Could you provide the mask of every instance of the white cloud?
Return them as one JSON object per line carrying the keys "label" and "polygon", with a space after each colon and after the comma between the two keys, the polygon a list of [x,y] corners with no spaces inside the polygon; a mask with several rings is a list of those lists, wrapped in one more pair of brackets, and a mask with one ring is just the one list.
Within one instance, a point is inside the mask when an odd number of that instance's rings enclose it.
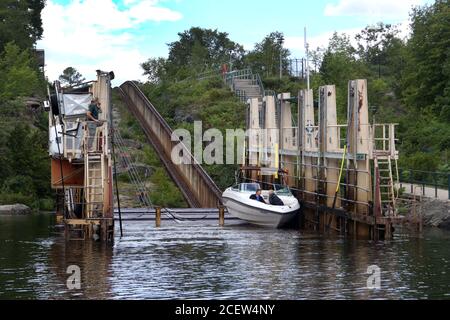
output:
{"label": "white cloud", "polygon": [[346,0],[339,0],[338,4],[331,3],[327,4],[324,11],[324,16],[353,16],[379,18],[382,17],[403,20],[407,18],[410,11],[413,6],[419,5],[423,4],[424,0]]}
{"label": "white cloud", "polygon": [[124,81],[134,79],[138,80],[143,79],[139,64],[147,59],[138,46],[133,31],[143,23],[151,21],[176,21],[182,18],[181,14],[161,6],[158,0],[124,0],[123,4],[127,8],[122,10],[111,0],[73,0],[67,5],[61,5],[52,0],[48,0],[42,15],[44,31],[43,39],[38,42],[38,47],[46,50],[47,62],[46,73],[50,80],[56,80],[66,67],[72,66],[79,70],[89,80],[95,78],[95,70],[102,69],[106,71],[114,70],[117,77],[115,83],[119,84]]}
{"label": "white cloud", "polygon": [[[305,49],[304,36],[287,36],[285,42],[285,47],[292,51],[294,56],[300,57],[305,55]],[[308,36],[308,42],[310,50],[315,50],[319,47],[327,48],[330,39],[335,31],[329,31],[316,35]],[[340,34],[344,33],[349,36],[352,44],[356,45],[355,37],[363,28],[355,28],[353,29],[334,30]]]}

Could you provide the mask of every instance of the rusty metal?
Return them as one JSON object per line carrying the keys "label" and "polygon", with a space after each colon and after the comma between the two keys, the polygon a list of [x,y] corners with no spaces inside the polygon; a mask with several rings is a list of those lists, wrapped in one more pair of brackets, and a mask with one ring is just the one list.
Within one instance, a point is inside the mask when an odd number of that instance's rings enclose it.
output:
{"label": "rusty metal", "polygon": [[190,165],[178,165],[174,164],[171,158],[173,147],[177,145],[180,141],[176,142],[171,140],[173,131],[156,109],[134,82],[128,81],[120,86],[120,92],[126,105],[139,122],[149,141],[160,158],[170,176],[179,188],[188,204],[194,208],[211,208],[215,207],[222,202],[222,192],[201,166],[197,162],[190,153]]}

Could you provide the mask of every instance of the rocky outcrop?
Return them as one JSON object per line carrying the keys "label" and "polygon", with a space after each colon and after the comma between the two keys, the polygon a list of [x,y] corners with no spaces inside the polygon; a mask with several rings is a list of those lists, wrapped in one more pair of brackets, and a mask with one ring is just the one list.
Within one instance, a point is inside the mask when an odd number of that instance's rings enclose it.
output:
{"label": "rocky outcrop", "polygon": [[423,217],[424,223],[426,226],[435,227],[447,230],[450,230],[450,201],[446,201],[430,199],[423,199],[419,206],[419,210]]}
{"label": "rocky outcrop", "polygon": [[20,204],[16,204],[12,205],[0,205],[0,215],[27,215],[32,213],[32,211],[28,206]]}

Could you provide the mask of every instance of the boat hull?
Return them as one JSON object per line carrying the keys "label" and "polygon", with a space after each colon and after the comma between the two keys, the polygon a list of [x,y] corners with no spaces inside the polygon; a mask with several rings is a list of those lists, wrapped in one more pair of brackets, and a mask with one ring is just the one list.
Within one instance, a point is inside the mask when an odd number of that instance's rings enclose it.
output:
{"label": "boat hull", "polygon": [[277,207],[263,204],[253,200],[251,201],[243,201],[233,194],[224,194],[223,199],[224,206],[227,208],[229,213],[233,216],[252,224],[264,227],[273,228],[282,228],[288,225],[298,216],[300,208],[298,204],[290,206]]}

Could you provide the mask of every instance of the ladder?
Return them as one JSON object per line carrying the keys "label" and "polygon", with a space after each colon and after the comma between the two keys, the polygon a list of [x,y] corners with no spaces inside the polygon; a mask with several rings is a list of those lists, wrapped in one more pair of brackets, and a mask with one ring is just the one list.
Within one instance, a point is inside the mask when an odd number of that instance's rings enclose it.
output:
{"label": "ladder", "polygon": [[104,201],[104,190],[105,186],[104,167],[104,161],[103,157],[101,153],[94,152],[90,152],[86,155],[85,164],[85,187],[86,215],[86,219],[94,219],[103,217]]}
{"label": "ladder", "polygon": [[381,201],[382,209],[387,216],[397,216],[396,206],[397,196],[395,190],[395,185],[393,172],[392,157],[389,155],[380,157],[375,154],[374,160],[375,168],[378,168],[379,176],[379,184],[378,186],[381,197]]}

